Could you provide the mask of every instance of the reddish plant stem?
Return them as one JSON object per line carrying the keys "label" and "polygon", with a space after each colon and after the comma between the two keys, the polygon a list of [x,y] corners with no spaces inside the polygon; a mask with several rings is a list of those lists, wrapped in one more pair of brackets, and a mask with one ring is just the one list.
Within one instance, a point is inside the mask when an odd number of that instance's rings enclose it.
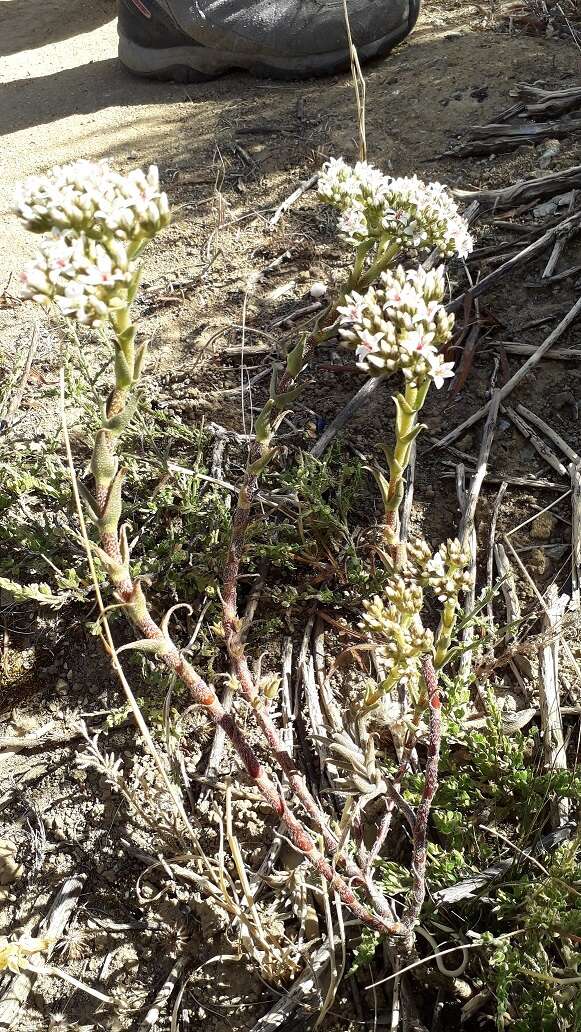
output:
{"label": "reddish plant stem", "polygon": [[[291,812],[274,782],[270,779],[232,715],[225,711],[212,688],[201,678],[173,644],[165,637],[161,628],[151,617],[142,587],[128,575],[115,583],[117,597],[125,604],[128,616],[144,637],[152,641],[158,641],[165,647],[158,657],[187,687],[194,702],[203,706],[212,722],[223,730],[235,749],[246,771],[264,798],[283,822],[293,844],[328,882],[331,890],[337,892],[345,906],[364,924],[384,934],[402,934],[399,922],[389,923],[363,905],[346,882],[331,866],[316,846],[308,832]],[[101,534],[101,546],[113,563],[121,565],[122,558],[118,540],[114,534]]]}
{"label": "reddish plant stem", "polygon": [[403,916],[402,922],[411,933],[419,917],[426,893],[425,881],[427,858],[427,833],[429,816],[433,800],[437,789],[442,727],[441,716],[441,703],[437,676],[431,657],[426,656],[422,662],[422,671],[428,695],[429,713],[429,736],[424,785],[421,800],[417,810],[412,847],[412,886]]}
{"label": "reddish plant stem", "polygon": [[273,755],[283,771],[294,794],[321,832],[326,849],[334,858],[334,864],[341,864],[349,878],[365,886],[376,910],[383,920],[390,923],[395,927],[393,911],[388,901],[378,889],[372,884],[368,872],[364,873],[351,857],[343,851],[338,852],[339,840],[330,827],[326,816],[310,792],[303,777],[299,773],[291,756],[284,747],[278,730],[271,719],[267,710],[261,703],[245,657],[241,634],[239,632],[229,640],[228,650],[243,696],[252,707],[257,721],[263,732]]}
{"label": "reddish plant stem", "polygon": [[[253,708],[258,723],[272,752],[284,773],[293,792],[321,831],[326,849],[333,854],[337,851],[338,839],[330,828],[326,817],[310,792],[303,778],[299,773],[291,756],[284,747],[278,731],[267,710],[261,703],[246,658],[241,622],[238,613],[238,582],[252,506],[258,484],[258,476],[250,471],[253,464],[262,458],[269,446],[255,441],[251,448],[247,470],[239,494],[237,506],[233,519],[231,537],[224,572],[222,596],[225,639],[227,650],[244,698]],[[279,395],[292,388],[296,379],[286,369],[278,383],[276,391]],[[362,871],[345,857],[350,876],[363,881]],[[305,349],[304,360],[315,349],[318,335],[314,334],[308,340]]]}

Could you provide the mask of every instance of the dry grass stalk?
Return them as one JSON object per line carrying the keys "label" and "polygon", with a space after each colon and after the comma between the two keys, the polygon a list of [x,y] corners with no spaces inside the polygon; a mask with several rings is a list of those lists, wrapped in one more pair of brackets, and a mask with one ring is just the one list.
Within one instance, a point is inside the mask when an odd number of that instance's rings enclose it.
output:
{"label": "dry grass stalk", "polygon": [[476,472],[471,481],[461,522],[459,534],[459,539],[464,547],[468,546],[470,536],[474,529],[474,522],[476,510],[483,482],[486,475],[489,457],[494,437],[500,402],[500,390],[495,390],[492,394],[478,458]]}
{"label": "dry grass stalk", "polygon": [[497,521],[499,516],[501,507],[508,485],[506,481],[502,481],[494,505],[491,521],[489,541],[489,546],[487,558],[487,589],[490,596],[487,605],[487,614],[491,630],[494,626],[494,619],[492,593],[494,581],[494,553]]}
{"label": "dry grass stalk", "polygon": [[[499,409],[499,400],[498,391],[493,391],[490,410],[484,430],[477,462],[477,468],[467,492],[464,485],[464,467],[459,467],[462,471],[457,478],[458,501],[462,512],[462,517],[458,536],[463,548],[470,552],[471,560],[468,570],[472,577],[472,586],[466,597],[465,609],[468,613],[473,610],[475,603],[475,579],[477,556],[477,540],[475,526],[475,514],[487,468],[490,451],[493,441]],[[463,651],[460,661],[460,675],[466,679],[471,671],[473,655],[472,648],[474,637],[474,625],[470,621],[464,628],[462,636]]]}
{"label": "dry grass stalk", "polygon": [[359,138],[359,161],[365,161],[367,157],[366,124],[366,82],[362,72],[357,52],[352,37],[348,7],[348,0],[343,0],[343,11],[349,46],[352,80],[356,103]]}
{"label": "dry grass stalk", "polygon": [[494,548],[494,555],[498,572],[501,579],[500,587],[504,598],[506,609],[506,622],[508,627],[504,640],[508,642],[514,637],[513,625],[521,619],[521,609],[513,572],[504,547],[501,543],[495,543]]}
{"label": "dry grass stalk", "polygon": [[22,403],[33,361],[37,351],[40,338],[40,328],[38,323],[35,323],[30,343],[18,385],[8,403],[4,417],[4,421],[9,425],[13,423]]}
{"label": "dry grass stalk", "polygon": [[[288,636],[284,641],[282,654],[280,695],[281,703],[281,739],[287,752],[293,758],[294,750],[294,716],[291,692],[293,649],[292,639]],[[273,871],[277,859],[281,851],[285,829],[282,822],[272,837],[272,841],[257,871],[250,877],[250,889],[254,899],[258,898]]]}
{"label": "dry grass stalk", "polygon": [[[548,615],[547,606],[545,600],[536,585],[518,554],[512,545],[507,535],[503,535],[503,541],[509,550],[521,573],[539,602],[545,614]],[[564,637],[562,639],[562,646],[567,655],[569,661],[574,669],[578,679],[578,684],[581,684],[581,668],[571,648]],[[581,699],[581,693],[578,688],[575,697],[577,702]]]}
{"label": "dry grass stalk", "polygon": [[320,696],[315,676],[314,661],[310,646],[310,641],[314,623],[314,615],[308,622],[304,635],[299,657],[299,669],[304,690],[307,710],[312,733],[312,742],[318,756],[322,771],[326,774],[331,788],[336,789],[337,769],[330,756],[326,743],[328,733],[327,725],[322,712]]}
{"label": "dry grass stalk", "polygon": [[324,627],[321,619],[316,620],[313,635],[313,657],[315,669],[315,675],[322,705],[328,725],[333,732],[340,732],[344,726],[344,719],[340,707],[337,703],[330,685],[325,666]]}
{"label": "dry grass stalk", "polygon": [[[472,585],[465,597],[465,612],[469,613],[473,610],[475,603],[475,582],[477,547],[477,538],[474,523],[475,510],[480,489],[484,476],[486,464],[486,459],[483,469],[479,463],[479,468],[471,483],[471,491],[466,491],[465,480],[465,470],[463,465],[457,466],[456,483],[458,501],[462,516],[459,537],[464,549],[469,550],[471,559],[468,571],[472,578]],[[472,666],[472,649],[474,638],[474,626],[470,621],[464,628],[462,635],[462,645],[463,649],[460,661],[459,673],[463,677],[468,677]],[[494,412],[494,424],[498,413],[498,405]],[[494,432],[493,425],[491,440]]]}
{"label": "dry grass stalk", "polygon": [[[552,642],[542,648],[539,655],[540,670],[539,695],[541,726],[543,733],[543,747],[545,766],[549,770],[567,770],[567,762],[560,705],[559,682],[559,636],[555,634]],[[566,595],[559,595],[556,585],[551,585],[547,593],[546,600],[547,606],[543,621],[543,628],[550,633],[560,623],[570,598]],[[567,822],[569,814],[569,800],[562,797],[557,803],[553,802],[551,806],[551,826],[555,830]]]}

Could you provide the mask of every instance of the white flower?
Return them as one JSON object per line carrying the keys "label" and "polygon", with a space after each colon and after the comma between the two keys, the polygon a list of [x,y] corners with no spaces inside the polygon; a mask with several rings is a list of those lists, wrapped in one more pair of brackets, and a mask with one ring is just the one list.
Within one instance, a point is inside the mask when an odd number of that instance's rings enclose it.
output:
{"label": "white flower", "polygon": [[365,296],[354,291],[347,299],[348,303],[346,305],[337,307],[337,311],[339,315],[343,316],[345,321],[352,322],[357,322],[361,321],[365,307]]}
{"label": "white flower", "polygon": [[415,252],[436,249],[444,256],[458,255],[465,258],[473,246],[466,222],[461,216],[455,202],[441,183],[423,183],[417,176],[396,178],[385,175],[368,163],[360,161],[352,168],[341,159],[332,159],[324,167],[319,180],[319,197],[341,211],[338,226],[340,234],[353,246],[369,238],[375,238],[407,252]]}
{"label": "white flower", "polygon": [[384,335],[380,332],[372,335],[368,330],[364,330],[358,337],[358,343],[355,354],[359,362],[362,362],[368,358],[369,354],[374,352],[378,349]]}
{"label": "white flower", "polygon": [[104,245],[81,234],[69,242],[61,236],[53,234],[43,245],[34,261],[27,266],[21,275],[24,296],[46,305],[53,301],[64,315],[84,324],[96,327],[104,325],[114,311],[128,304],[128,292],[137,273],[137,264],[128,259],[126,251],[118,242],[111,252]]}
{"label": "white flower", "polygon": [[420,268],[406,271],[400,266],[394,271],[382,273],[378,287],[369,287],[365,295],[354,293],[346,297],[345,304],[338,309],[340,320],[339,332],[345,343],[354,347],[360,369],[375,375],[383,375],[400,369],[408,381],[419,383],[430,377],[439,389],[447,377],[453,375],[453,364],[445,361],[440,351],[450,338],[454,322],[453,316],[449,316],[441,303],[445,292],[445,281],[442,267],[429,272]]}
{"label": "white flower", "polygon": [[434,356],[430,355],[429,360],[431,364],[431,376],[435,386],[438,390],[443,386],[445,379],[450,378],[454,376],[454,362],[445,362],[443,356],[439,353],[435,353]]}
{"label": "white flower", "polygon": [[122,240],[139,241],[151,237],[169,222],[169,208],[167,196],[159,190],[159,175],[156,166],[151,166],[147,173],[137,169],[124,176],[114,170],[105,162],[93,162],[82,160],[53,168],[47,175],[28,177],[16,190],[16,210],[30,231],[43,233],[55,229],[69,235],[85,234],[96,240],[112,235]]}
{"label": "white flower", "polygon": [[338,222],[338,231],[341,237],[349,243],[358,244],[362,242],[370,236],[370,234],[363,206],[354,201],[353,205],[343,212],[340,216]]}
{"label": "white flower", "polygon": [[420,353],[426,355],[437,354],[431,346],[435,335],[434,331],[429,329],[424,325],[420,324],[418,328],[408,332],[405,330],[400,339],[400,347],[405,351],[412,353]]}
{"label": "white flower", "polygon": [[463,551],[460,542],[456,539],[450,539],[441,545],[439,549],[425,565],[423,579],[434,591],[440,601],[454,603],[457,607],[459,594],[470,589],[472,585],[472,576],[466,569],[470,563],[470,554]]}

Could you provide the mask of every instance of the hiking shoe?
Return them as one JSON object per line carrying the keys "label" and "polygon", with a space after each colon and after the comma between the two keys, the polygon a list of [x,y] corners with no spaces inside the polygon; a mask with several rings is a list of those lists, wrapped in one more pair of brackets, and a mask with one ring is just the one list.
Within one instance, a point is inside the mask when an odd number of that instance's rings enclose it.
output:
{"label": "hiking shoe", "polygon": [[[278,78],[303,78],[349,69],[350,61],[343,0],[186,0],[118,0],[119,58],[128,70],[140,76],[184,82],[202,81],[236,69],[247,70],[256,75]],[[420,0],[348,0],[351,33],[361,61],[385,55],[411,31],[419,14]]]}

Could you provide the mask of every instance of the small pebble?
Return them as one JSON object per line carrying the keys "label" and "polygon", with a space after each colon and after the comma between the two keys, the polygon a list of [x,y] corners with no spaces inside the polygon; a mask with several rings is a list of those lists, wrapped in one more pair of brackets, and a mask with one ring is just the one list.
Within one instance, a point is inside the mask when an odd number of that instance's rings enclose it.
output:
{"label": "small pebble", "polygon": [[320,281],[313,283],[310,289],[310,295],[313,299],[318,300],[324,297],[327,293],[327,285],[324,283]]}
{"label": "small pebble", "polygon": [[555,516],[549,512],[539,514],[532,523],[530,534],[534,540],[549,541],[554,533],[556,527],[557,521]]}
{"label": "small pebble", "polygon": [[465,452],[469,452],[472,448],[474,444],[474,438],[473,434],[467,434],[460,439],[457,443],[458,449]]}
{"label": "small pebble", "polygon": [[528,566],[532,571],[541,576],[547,574],[551,568],[551,563],[545,552],[541,549],[536,549],[528,555]]}

